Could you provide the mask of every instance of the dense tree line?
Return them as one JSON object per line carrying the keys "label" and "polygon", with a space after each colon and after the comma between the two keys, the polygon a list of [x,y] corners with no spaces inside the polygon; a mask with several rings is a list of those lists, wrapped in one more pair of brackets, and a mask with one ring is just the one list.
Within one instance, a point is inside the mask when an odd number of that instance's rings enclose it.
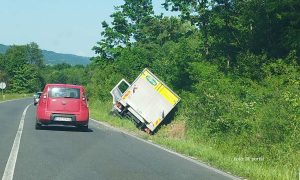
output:
{"label": "dense tree line", "polygon": [[6,83],[7,85],[6,91],[12,93],[31,93],[43,90],[46,83],[64,83],[86,85],[88,81],[88,67],[81,65],[70,66],[72,65],[64,63],[53,65],[46,65],[44,62],[44,58],[41,51],[36,43],[31,43],[26,45],[14,45],[9,47],[7,51],[3,54],[0,53],[0,81]]}
{"label": "dense tree line", "polygon": [[44,70],[43,76],[46,82],[49,83],[54,83],[71,84],[82,85],[86,86],[88,81],[88,72],[87,74],[88,69],[86,66],[80,65],[71,66],[70,64],[62,63],[63,64],[58,64],[50,66],[47,66]]}

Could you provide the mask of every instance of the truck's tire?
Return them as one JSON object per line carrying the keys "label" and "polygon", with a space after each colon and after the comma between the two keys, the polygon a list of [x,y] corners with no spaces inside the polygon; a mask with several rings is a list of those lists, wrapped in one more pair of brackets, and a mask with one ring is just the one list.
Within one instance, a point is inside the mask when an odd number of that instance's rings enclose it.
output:
{"label": "truck's tire", "polygon": [[141,123],[137,123],[136,126],[138,129],[142,130],[146,127],[145,123],[139,122]]}
{"label": "truck's tire", "polygon": [[117,116],[121,118],[123,117],[122,114],[119,113],[116,109],[112,108],[109,114],[113,116]]}

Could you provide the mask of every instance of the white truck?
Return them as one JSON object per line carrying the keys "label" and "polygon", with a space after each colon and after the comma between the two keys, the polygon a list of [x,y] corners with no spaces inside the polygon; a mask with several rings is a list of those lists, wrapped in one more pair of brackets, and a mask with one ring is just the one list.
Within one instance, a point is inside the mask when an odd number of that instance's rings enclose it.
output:
{"label": "white truck", "polygon": [[112,111],[117,114],[123,116],[129,117],[135,121],[137,126],[148,133],[152,133],[165,118],[169,113],[176,105],[180,101],[180,97],[176,94],[154,75],[148,69],[144,69],[142,72],[135,80],[131,85],[123,78],[110,92],[113,98],[113,107]]}

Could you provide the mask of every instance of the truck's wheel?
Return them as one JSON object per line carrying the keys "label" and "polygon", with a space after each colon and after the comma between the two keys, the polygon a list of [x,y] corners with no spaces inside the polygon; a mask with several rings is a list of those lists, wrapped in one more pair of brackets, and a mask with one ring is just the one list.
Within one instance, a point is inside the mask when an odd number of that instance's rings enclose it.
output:
{"label": "truck's wheel", "polygon": [[153,133],[150,129],[146,127],[145,129],[144,127],[144,131],[150,135],[153,135]]}
{"label": "truck's wheel", "polygon": [[146,127],[144,123],[140,122],[136,124],[136,127],[141,130],[142,130]]}
{"label": "truck's wheel", "polygon": [[116,110],[113,108],[111,109],[109,114],[112,115],[116,115]]}
{"label": "truck's wheel", "polygon": [[113,108],[110,112],[109,114],[113,116],[117,116],[121,118],[123,118],[122,115],[123,114],[121,114],[116,110]]}

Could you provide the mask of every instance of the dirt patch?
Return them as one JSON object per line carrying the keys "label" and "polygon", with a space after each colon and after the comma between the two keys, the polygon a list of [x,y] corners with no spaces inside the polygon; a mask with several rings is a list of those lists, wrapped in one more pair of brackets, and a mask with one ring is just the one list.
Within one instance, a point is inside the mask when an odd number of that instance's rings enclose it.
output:
{"label": "dirt patch", "polygon": [[182,139],[185,137],[186,127],[185,122],[181,121],[177,121],[179,122],[173,122],[169,127],[168,132],[168,136],[173,138]]}

